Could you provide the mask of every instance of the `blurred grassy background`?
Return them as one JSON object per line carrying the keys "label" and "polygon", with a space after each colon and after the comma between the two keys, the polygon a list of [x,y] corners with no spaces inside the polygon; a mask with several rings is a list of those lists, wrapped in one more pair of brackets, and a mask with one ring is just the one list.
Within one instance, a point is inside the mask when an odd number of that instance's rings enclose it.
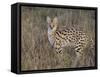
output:
{"label": "blurred grassy background", "polygon": [[[63,58],[62,62],[58,62],[58,58],[56,56],[55,50],[52,48],[48,40],[47,33],[47,26],[46,17],[49,16],[52,18],[54,18],[56,16],[58,17],[59,25],[58,25],[59,27],[64,26],[71,27],[75,27],[76,29],[84,31],[90,37],[95,41],[95,11],[93,10],[83,10],[67,9],[47,8],[31,7],[27,7],[23,6],[21,9],[21,22],[22,20],[21,27],[22,27],[21,34],[22,32],[21,41],[21,47],[22,45],[21,52],[21,70],[33,70],[48,69],[65,68],[69,68],[73,67],[71,65],[75,59],[75,53],[73,47],[71,48],[65,48],[64,53],[65,55],[63,57],[59,57],[59,58]],[[84,55],[76,67],[83,67],[94,66],[95,64],[95,46],[91,47],[89,46],[84,50],[85,54]]]}

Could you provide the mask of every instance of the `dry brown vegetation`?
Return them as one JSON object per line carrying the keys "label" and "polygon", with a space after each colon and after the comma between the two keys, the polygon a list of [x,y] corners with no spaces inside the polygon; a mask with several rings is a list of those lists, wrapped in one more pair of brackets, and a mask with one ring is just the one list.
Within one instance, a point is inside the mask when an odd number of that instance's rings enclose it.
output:
{"label": "dry brown vegetation", "polygon": [[[56,56],[55,50],[52,48],[48,40],[47,33],[47,26],[46,17],[49,16],[52,18],[56,16],[58,17],[59,25],[59,27],[64,26],[68,27],[72,27],[72,26],[79,30],[81,30],[87,33],[87,35],[93,39],[95,42],[95,11],[91,10],[83,10],[67,9],[47,8],[31,7],[27,7],[23,6],[21,12],[22,10],[21,19],[22,23],[21,24],[22,28],[21,33],[22,33],[21,40],[22,45],[21,52],[21,69],[24,70],[33,70],[48,69],[65,68],[69,68],[73,67],[71,65],[75,59],[75,53],[73,48],[70,48],[66,47],[64,51],[64,55],[65,54],[63,57],[59,57],[59,58],[63,58],[62,62],[58,62],[58,58]],[[95,43],[91,48],[90,43],[84,51],[85,52],[84,55],[76,67],[83,67],[94,66],[95,64]]]}

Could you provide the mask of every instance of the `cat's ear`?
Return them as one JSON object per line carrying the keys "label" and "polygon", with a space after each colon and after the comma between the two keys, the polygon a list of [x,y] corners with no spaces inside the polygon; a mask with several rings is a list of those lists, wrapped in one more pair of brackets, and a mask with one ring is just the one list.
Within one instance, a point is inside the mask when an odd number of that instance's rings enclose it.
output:
{"label": "cat's ear", "polygon": [[53,20],[53,23],[56,25],[58,25],[58,18],[56,16]]}
{"label": "cat's ear", "polygon": [[47,17],[47,23],[50,24],[51,23],[51,19],[48,15]]}

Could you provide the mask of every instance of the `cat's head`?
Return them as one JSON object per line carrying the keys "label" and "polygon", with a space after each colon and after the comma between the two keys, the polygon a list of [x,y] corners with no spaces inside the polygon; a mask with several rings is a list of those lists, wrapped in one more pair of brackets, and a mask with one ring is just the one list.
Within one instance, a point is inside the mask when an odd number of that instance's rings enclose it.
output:
{"label": "cat's head", "polygon": [[58,19],[59,18],[55,17],[53,19],[52,21],[51,19],[48,15],[47,17],[47,21],[48,27],[50,27],[52,29],[57,28],[58,23]]}

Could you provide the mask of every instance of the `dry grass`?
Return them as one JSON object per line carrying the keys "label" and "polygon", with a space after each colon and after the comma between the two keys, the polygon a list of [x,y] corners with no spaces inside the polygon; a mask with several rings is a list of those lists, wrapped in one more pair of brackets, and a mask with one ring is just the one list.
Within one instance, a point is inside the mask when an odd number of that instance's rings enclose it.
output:
{"label": "dry grass", "polygon": [[[58,17],[59,25],[59,27],[63,26],[72,27],[72,26],[79,30],[86,32],[89,37],[93,37],[92,38],[95,42],[95,12],[92,10],[80,10],[66,9],[46,8],[41,8],[43,9],[36,7],[22,7],[22,20],[21,18],[22,22],[22,28],[21,32],[22,34],[21,39],[22,43],[21,54],[21,69],[24,70],[33,70],[48,69],[65,68],[71,68],[71,63],[72,65],[74,58],[75,60],[75,53],[73,48],[65,48],[64,53],[65,55],[62,57],[58,57],[61,58],[62,58],[62,62],[59,62],[54,49],[51,46],[48,40],[47,33],[47,26],[46,17],[49,16],[52,18],[56,16]],[[83,67],[94,66],[95,62],[95,46],[91,47],[89,45],[84,51],[85,53],[81,60],[79,62],[77,66],[75,67]]]}

